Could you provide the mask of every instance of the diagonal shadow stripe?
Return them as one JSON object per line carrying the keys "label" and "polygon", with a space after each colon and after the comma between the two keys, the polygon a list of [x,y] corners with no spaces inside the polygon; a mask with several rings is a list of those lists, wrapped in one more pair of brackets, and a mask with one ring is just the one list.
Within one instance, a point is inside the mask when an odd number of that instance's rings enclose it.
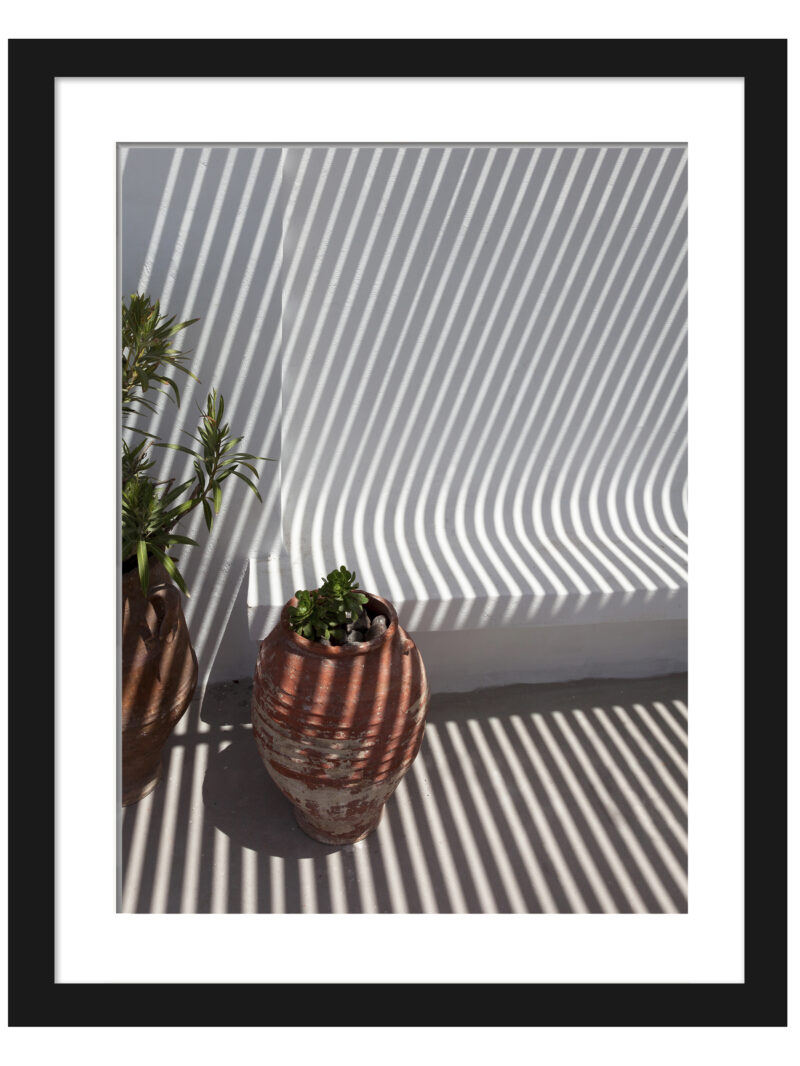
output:
{"label": "diagonal shadow stripe", "polygon": [[685,675],[664,678],[534,686],[520,685],[433,698],[421,754],[389,802],[379,829],[359,844],[341,848],[320,844],[299,831],[287,802],[266,775],[254,744],[248,717],[251,683],[213,685],[194,703],[185,729],[170,740],[167,783],[123,814],[123,910],[143,912],[284,913],[680,913],[688,911],[685,806],[674,803],[658,768],[625,727],[640,722],[644,713],[661,721],[673,701],[685,705]]}

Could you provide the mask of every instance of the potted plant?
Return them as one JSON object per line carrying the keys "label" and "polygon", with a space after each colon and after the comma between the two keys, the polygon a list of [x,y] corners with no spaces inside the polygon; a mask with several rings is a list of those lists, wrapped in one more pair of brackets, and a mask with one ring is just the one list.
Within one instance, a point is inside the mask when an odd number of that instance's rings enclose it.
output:
{"label": "potted plant", "polygon": [[384,598],[358,590],[355,575],[342,566],[330,573],[317,590],[299,590],[283,609],[279,623],[261,643],[255,671],[251,713],[255,743],[269,775],[292,804],[298,825],[312,838],[327,844],[349,844],[364,838],[378,826],[386,802],[416,757],[423,736],[429,693],[423,661],[414,642],[400,626],[395,608]]}
{"label": "potted plant", "polygon": [[[170,551],[176,545],[197,545],[196,541],[174,531],[177,524],[201,506],[209,532],[222,503],[222,484],[231,474],[244,481],[261,501],[256,485],[242,468],[259,477],[253,462],[262,457],[232,451],[242,438],[230,438],[229,426],[223,423],[224,398],[212,389],[202,413],[193,447],[159,441],[154,434],[128,424],[129,417],[141,411],[156,412],[153,393],[168,393],[178,406],[181,392],[169,371],[182,371],[197,380],[185,364],[189,354],[173,348],[173,338],[199,319],[179,323],[161,314],[159,302],[136,292],[122,307],[122,406],[124,425],[144,438],[134,446],[122,440],[122,804],[133,804],[154,789],[161,777],[161,751],[172,729],[186,710],[196,686],[198,667],[183,613],[179,589],[188,596],[186,584]],[[171,447],[193,456],[194,477],[176,486],[170,481],[157,481],[150,472],[155,464],[150,447]]]}

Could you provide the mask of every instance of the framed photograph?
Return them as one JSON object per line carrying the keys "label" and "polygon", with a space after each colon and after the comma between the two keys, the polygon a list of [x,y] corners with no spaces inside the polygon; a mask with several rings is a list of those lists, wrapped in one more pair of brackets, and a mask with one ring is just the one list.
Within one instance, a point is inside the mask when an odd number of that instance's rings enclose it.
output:
{"label": "framed photograph", "polygon": [[[10,1024],[127,1024],[132,1006],[159,984],[181,985],[194,1015],[249,1026],[266,984],[272,1011],[304,989],[321,992],[315,1025],[338,1025],[356,993],[373,1025],[397,1024],[386,987],[458,985],[458,1009],[434,1024],[659,1025],[786,1025],[786,840],[785,508],[760,472],[768,460],[783,481],[786,430],[766,352],[783,395],[786,351],[786,143],[771,131],[786,129],[786,40],[334,41],[322,69],[314,69],[302,41],[194,41],[189,53],[167,40],[147,42],[147,62],[104,41],[10,41],[10,573],[9,862]],[[282,267],[283,303],[265,304],[297,350],[263,389],[281,399],[285,433],[298,374],[320,381],[314,424],[325,428],[323,394],[336,405],[335,381],[313,353],[341,340],[335,330],[301,317],[346,188],[366,211],[340,222],[342,257],[330,270],[360,280],[369,250],[393,241],[429,165],[432,192],[419,202],[435,214],[437,181],[475,184],[453,233],[487,216],[441,266],[441,287],[473,300],[480,319],[482,292],[470,264],[494,270],[486,233],[534,235],[545,259],[549,230],[536,231],[534,174],[568,215],[594,196],[574,273],[589,294],[607,241],[620,263],[649,249],[613,229],[614,211],[639,202],[648,233],[667,217],[669,236],[649,267],[675,312],[671,319],[648,289],[629,299],[621,271],[608,333],[622,347],[626,322],[646,300],[666,346],[688,358],[688,488],[660,482],[650,494],[663,509],[673,497],[689,510],[688,705],[693,711],[688,779],[688,867],[661,855],[680,893],[645,878],[643,906],[618,906],[608,880],[551,899],[547,882],[501,906],[437,907],[437,886],[404,913],[282,913],[255,893],[245,906],[211,905],[231,892],[221,852],[198,887],[187,863],[180,881],[155,882],[178,849],[164,807],[157,823],[145,797],[122,847],[118,764],[119,652],[117,638],[119,558],[117,364],[98,355],[119,342],[119,288],[175,290],[193,318],[193,295],[204,283],[208,322],[198,327],[203,389],[215,385],[216,363],[204,353],[233,347],[229,324],[260,314],[248,280],[270,238],[269,204],[300,203]],[[258,619],[223,641],[211,617],[191,616],[204,647],[248,663],[274,604],[237,560],[229,525],[213,548],[226,596]],[[652,403],[673,404],[677,440],[642,434],[648,415],[594,414],[586,426],[607,447],[652,448],[664,473],[686,468],[686,378],[665,371]],[[281,471],[286,523],[320,499],[318,486],[290,467]],[[437,629],[415,590],[411,562],[408,592],[396,591],[421,634]],[[31,387],[56,416],[32,438],[23,425]],[[608,592],[633,638],[650,598],[635,607],[613,583]],[[53,375],[35,375],[26,349],[54,336]],[[463,382],[461,422],[483,409],[477,379]],[[507,990],[534,985],[536,1011],[521,1020]],[[264,207],[225,213],[223,190],[231,186]],[[595,321],[576,288],[569,313],[591,339]],[[362,322],[379,303],[388,259],[380,256]],[[30,707],[32,676],[47,712],[34,741]],[[252,449],[268,456],[282,442],[280,418]],[[686,609],[687,584],[669,578],[678,555],[665,552],[661,567]],[[174,1024],[172,999],[161,1008],[150,997],[149,1024]],[[53,197],[34,196],[31,173],[53,175]],[[139,880],[126,903],[120,890],[128,862],[138,864]],[[298,898],[314,889],[315,868],[298,865]],[[259,546],[258,565],[276,553],[266,517]],[[311,265],[294,285],[290,241]],[[483,604],[484,621],[513,608],[500,596]],[[53,296],[40,292],[51,249],[55,263]],[[767,621],[779,630],[767,661],[760,635]],[[419,424],[450,432],[444,406]],[[273,155],[292,179],[265,179]],[[618,388],[635,411],[636,375]],[[764,578],[766,536],[779,572]],[[685,737],[681,722],[664,710],[667,732]],[[233,849],[254,850],[219,822]],[[452,595],[439,612],[470,612]],[[229,235],[247,232],[249,260]],[[620,547],[609,570],[633,565]],[[328,212],[314,229],[315,195]],[[445,554],[413,563],[435,571]],[[234,400],[247,385],[223,381]],[[570,435],[585,435],[579,408]],[[547,283],[537,294],[549,315]],[[210,258],[214,277],[197,281]],[[354,323],[351,352],[363,341]]]}

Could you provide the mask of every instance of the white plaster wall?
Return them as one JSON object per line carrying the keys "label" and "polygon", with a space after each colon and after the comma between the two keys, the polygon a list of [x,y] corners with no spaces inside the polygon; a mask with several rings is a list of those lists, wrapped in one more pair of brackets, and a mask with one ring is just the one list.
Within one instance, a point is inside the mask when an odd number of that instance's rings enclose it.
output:
{"label": "white plaster wall", "polygon": [[[180,429],[196,432],[198,410],[212,386],[223,394],[233,435],[244,435],[243,450],[281,459],[281,149],[257,147],[131,147],[126,153],[120,181],[121,294],[144,291],[161,300],[163,310],[183,321],[196,316],[201,320],[180,335],[179,347],[192,349],[192,368],[201,384],[181,375],[181,408],[163,398],[160,417],[140,423],[167,441],[182,442]],[[263,506],[239,479],[230,478],[223,487],[223,504],[210,537],[198,512],[180,530],[199,541],[201,548],[188,548],[178,556],[191,595],[184,608],[199,662],[201,681],[246,676],[252,672],[256,643],[247,630],[246,579],[249,554],[280,547],[280,461],[260,464],[263,472],[259,482]],[[188,480],[192,473],[190,457],[166,448],[156,455],[162,476]]]}
{"label": "white plaster wall", "polygon": [[[129,149],[122,181],[122,292],[145,288],[181,317],[203,316],[190,332],[202,387],[186,388],[180,414],[167,408],[157,431],[164,435],[195,418],[190,403],[216,384],[247,450],[280,457],[261,477],[264,508],[239,484],[227,494],[219,524],[206,548],[187,552],[185,570],[193,594],[186,613],[201,663],[213,679],[250,674],[258,643],[295,587],[313,587],[335,564],[357,569],[361,585],[393,600],[407,629],[419,635],[440,687],[468,687],[488,674],[538,675],[546,666],[532,649],[546,646],[566,677],[660,666],[685,667],[687,552],[686,481],[686,155],[683,147],[440,147]],[[453,669],[450,633],[463,632],[464,669]],[[169,476],[182,474],[179,453],[170,453]],[[478,665],[478,648],[491,652],[491,663]]]}

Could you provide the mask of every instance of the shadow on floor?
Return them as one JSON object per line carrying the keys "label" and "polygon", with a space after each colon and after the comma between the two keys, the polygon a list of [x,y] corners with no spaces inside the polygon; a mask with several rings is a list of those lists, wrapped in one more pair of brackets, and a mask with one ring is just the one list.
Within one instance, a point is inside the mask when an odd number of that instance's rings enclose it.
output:
{"label": "shadow on floor", "polygon": [[265,772],[251,735],[249,680],[211,686],[192,704],[164,750],[164,781],[149,797],[122,811],[122,910],[127,912],[374,913],[685,913],[687,909],[687,679],[683,674],[651,679],[590,681],[571,684],[519,685],[432,697],[424,740],[418,758],[388,803],[379,830],[355,846],[326,846],[307,837],[295,823],[291,806]]}

